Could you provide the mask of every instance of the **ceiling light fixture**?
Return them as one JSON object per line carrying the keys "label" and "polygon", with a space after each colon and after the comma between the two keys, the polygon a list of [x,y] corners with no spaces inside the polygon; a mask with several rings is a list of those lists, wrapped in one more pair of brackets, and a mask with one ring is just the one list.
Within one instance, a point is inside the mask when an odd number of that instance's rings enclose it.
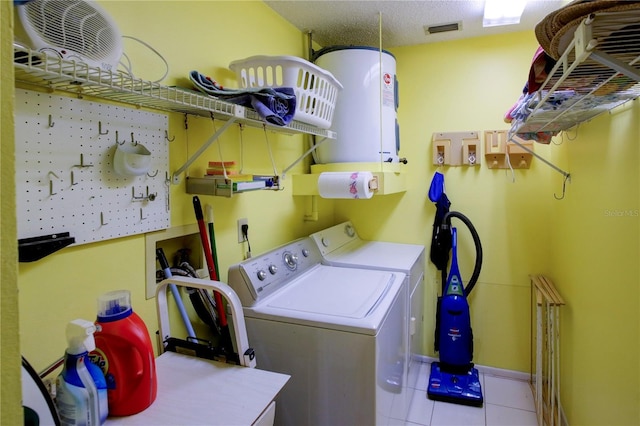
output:
{"label": "ceiling light fixture", "polygon": [[483,27],[487,27],[496,26],[518,24],[520,19],[527,1],[525,0],[486,0],[485,4],[483,22]]}

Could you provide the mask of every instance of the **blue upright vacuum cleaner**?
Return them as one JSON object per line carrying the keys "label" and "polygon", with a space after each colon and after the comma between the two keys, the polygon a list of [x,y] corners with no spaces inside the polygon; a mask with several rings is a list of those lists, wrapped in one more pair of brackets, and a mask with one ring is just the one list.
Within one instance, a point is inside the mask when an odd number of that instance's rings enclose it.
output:
{"label": "blue upright vacuum cleaner", "polygon": [[[427,393],[430,399],[474,406],[483,406],[483,397],[478,371],[472,362],[473,356],[473,340],[469,309],[467,298],[472,290],[478,278],[482,262],[482,249],[479,237],[473,225],[465,215],[454,211],[448,211],[434,221],[434,241],[432,245],[432,259],[442,271],[442,295],[438,300],[436,323],[435,348],[439,353],[439,362],[432,362]],[[473,273],[465,289],[457,262],[457,229],[450,226],[453,217],[460,219],[470,231],[474,241],[476,252],[476,259]],[[445,283],[449,249],[452,253],[451,267]],[[445,205],[447,211],[450,204],[447,199]],[[439,257],[438,263],[433,259]]]}

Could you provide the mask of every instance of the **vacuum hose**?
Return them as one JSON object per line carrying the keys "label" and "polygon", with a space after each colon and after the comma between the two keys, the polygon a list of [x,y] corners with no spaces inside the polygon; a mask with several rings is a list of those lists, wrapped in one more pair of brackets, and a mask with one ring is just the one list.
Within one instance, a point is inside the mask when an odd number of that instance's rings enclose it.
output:
{"label": "vacuum hose", "polygon": [[[477,281],[481,270],[483,253],[482,252],[482,248],[479,236],[471,221],[463,214],[455,211],[450,211],[445,214],[442,220],[441,231],[447,232],[451,233],[451,218],[454,217],[459,219],[464,223],[471,233],[474,242],[476,253],[476,258],[473,273],[468,283],[465,287],[465,296],[469,296]],[[443,271],[443,287],[446,280],[446,267]]]}

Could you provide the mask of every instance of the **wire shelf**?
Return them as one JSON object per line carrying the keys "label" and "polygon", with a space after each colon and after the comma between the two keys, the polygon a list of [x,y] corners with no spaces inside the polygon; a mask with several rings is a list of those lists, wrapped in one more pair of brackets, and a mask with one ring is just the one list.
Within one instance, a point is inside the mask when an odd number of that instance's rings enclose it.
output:
{"label": "wire shelf", "polygon": [[522,134],[544,132],[554,132],[566,130],[640,96],[640,9],[631,11],[594,14],[582,21],[576,28],[573,39],[550,73],[548,78],[530,102],[531,112],[525,120],[514,121],[510,134]]}
{"label": "wire shelf", "polygon": [[67,60],[39,53],[26,48],[14,45],[15,83],[41,87],[51,90],[61,91],[80,96],[90,96],[158,110],[215,118],[223,120],[234,118],[241,124],[261,128],[265,126],[271,130],[287,133],[304,133],[334,139],[337,135],[333,132],[293,120],[288,126],[275,126],[264,122],[254,110],[230,103],[187,89],[163,85],[129,76],[123,73],[108,71],[79,62]]}

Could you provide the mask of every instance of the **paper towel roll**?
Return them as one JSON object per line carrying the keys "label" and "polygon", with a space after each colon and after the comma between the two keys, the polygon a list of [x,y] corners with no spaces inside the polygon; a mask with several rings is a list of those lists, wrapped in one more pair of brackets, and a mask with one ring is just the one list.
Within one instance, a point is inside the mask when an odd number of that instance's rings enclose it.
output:
{"label": "paper towel roll", "polygon": [[373,195],[372,184],[374,177],[371,172],[322,172],[318,179],[318,190],[321,198],[360,199],[370,199]]}

